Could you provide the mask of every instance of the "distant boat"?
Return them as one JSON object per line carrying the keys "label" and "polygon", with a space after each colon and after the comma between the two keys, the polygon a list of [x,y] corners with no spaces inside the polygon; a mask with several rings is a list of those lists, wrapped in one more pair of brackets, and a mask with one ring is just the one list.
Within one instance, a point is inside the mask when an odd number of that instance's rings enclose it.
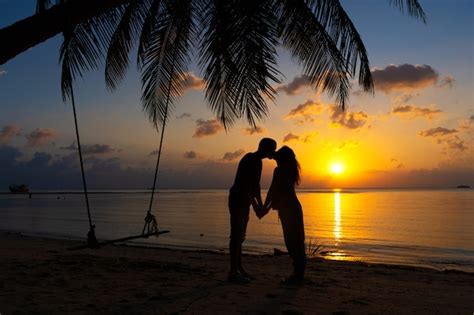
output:
{"label": "distant boat", "polygon": [[29,187],[27,185],[23,184],[19,185],[10,185],[9,188],[10,192],[13,193],[29,193]]}
{"label": "distant boat", "polygon": [[468,189],[472,188],[468,185],[460,185],[456,187],[459,189]]}

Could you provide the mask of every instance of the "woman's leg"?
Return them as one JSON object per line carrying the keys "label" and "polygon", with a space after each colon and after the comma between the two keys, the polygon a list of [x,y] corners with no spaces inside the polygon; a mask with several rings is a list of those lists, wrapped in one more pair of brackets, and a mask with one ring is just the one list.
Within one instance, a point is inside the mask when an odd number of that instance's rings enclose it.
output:
{"label": "woman's leg", "polygon": [[293,261],[294,271],[294,276],[299,279],[303,279],[306,265],[306,258],[304,240],[304,227],[301,207],[297,207],[290,209],[284,209],[280,210],[280,217],[286,246],[289,254]]}

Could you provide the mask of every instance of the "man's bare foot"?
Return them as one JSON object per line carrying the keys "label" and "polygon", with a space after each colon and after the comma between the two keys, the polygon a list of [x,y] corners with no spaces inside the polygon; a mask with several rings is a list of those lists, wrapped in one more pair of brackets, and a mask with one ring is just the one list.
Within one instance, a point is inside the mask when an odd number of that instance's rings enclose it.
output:
{"label": "man's bare foot", "polygon": [[256,280],[256,277],[250,274],[243,269],[239,269],[239,273],[242,274],[242,275],[250,280]]}
{"label": "man's bare foot", "polygon": [[230,272],[228,275],[227,280],[230,282],[238,284],[245,284],[250,282],[250,279],[245,276],[238,271],[236,272]]}

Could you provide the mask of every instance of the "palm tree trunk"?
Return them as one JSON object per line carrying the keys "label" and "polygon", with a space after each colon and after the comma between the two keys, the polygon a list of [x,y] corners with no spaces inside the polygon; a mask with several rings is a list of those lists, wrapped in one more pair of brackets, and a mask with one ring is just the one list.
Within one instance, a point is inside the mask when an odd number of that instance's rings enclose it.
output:
{"label": "palm tree trunk", "polygon": [[19,54],[36,45],[64,31],[66,22],[70,25],[76,25],[113,8],[126,3],[131,0],[70,0],[63,4],[56,5],[47,10],[24,19],[4,28],[0,29],[0,66]]}

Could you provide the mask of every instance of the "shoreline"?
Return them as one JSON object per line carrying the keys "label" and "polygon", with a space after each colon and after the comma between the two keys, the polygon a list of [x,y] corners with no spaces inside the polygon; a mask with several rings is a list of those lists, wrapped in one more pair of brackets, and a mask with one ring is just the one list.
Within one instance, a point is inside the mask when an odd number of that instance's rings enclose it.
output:
{"label": "shoreline", "polygon": [[110,246],[95,250],[66,251],[81,242],[0,233],[0,246],[2,250],[0,276],[0,312],[4,314],[37,312],[46,313],[233,313],[241,312],[256,313],[270,313],[283,312],[295,314],[308,313],[338,314],[361,313],[471,313],[474,308],[474,274],[456,270],[444,271],[420,267],[374,264],[313,258],[308,261],[307,280],[302,287],[286,287],[279,284],[279,280],[291,272],[291,262],[288,256],[256,255],[244,255],[244,265],[258,278],[245,286],[227,283],[228,254],[204,250],[184,250],[164,248],[133,246]]}
{"label": "shoreline", "polygon": [[[341,258],[338,256],[331,256],[330,253],[335,253],[329,247],[328,250],[322,252],[328,252],[329,254],[316,255],[318,259],[334,261],[352,262],[373,265],[382,265],[398,267],[417,268],[424,268],[440,272],[460,272],[470,274],[474,274],[474,271],[468,270],[461,267],[440,267],[426,263],[408,262],[393,263],[381,260],[372,260],[374,261],[359,259],[355,256],[345,256],[354,258]],[[214,252],[220,254],[229,254],[223,247],[213,247],[213,248],[188,245],[146,243],[132,242],[122,243],[118,243],[112,246],[122,246],[150,249],[166,249],[173,250]],[[86,239],[85,238],[62,235],[41,234],[18,232],[14,231],[0,230],[0,238],[3,235],[14,235],[22,237],[33,238],[48,240],[68,241],[75,242],[79,244],[86,244]],[[270,251],[246,250],[244,245],[244,249],[243,254],[251,256],[273,256],[273,252]],[[281,250],[274,247],[273,250]],[[98,241],[108,241],[107,239]]]}

